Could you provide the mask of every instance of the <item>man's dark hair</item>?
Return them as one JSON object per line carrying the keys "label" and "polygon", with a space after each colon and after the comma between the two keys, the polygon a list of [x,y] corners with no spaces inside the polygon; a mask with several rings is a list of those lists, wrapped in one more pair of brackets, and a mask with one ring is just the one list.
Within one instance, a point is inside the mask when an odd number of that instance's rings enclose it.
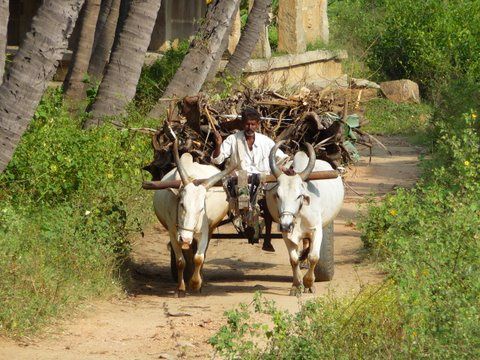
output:
{"label": "man's dark hair", "polygon": [[261,121],[260,120],[261,116],[259,112],[255,109],[252,107],[245,107],[242,111],[241,115],[242,117],[242,121],[253,120]]}

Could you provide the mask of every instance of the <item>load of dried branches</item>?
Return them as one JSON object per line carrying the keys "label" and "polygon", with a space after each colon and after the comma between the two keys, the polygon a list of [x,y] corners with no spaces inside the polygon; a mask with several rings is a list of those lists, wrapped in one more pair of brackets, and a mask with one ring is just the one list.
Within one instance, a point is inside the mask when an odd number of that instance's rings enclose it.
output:
{"label": "load of dried branches", "polygon": [[275,141],[286,140],[284,151],[291,156],[302,149],[306,141],[314,146],[318,158],[328,161],[335,168],[354,162],[357,154],[353,143],[362,144],[371,148],[371,138],[359,128],[358,117],[354,114],[359,110],[348,92],[337,90],[311,91],[303,87],[298,93],[286,96],[273,91],[255,90],[247,90],[235,94],[227,99],[217,100],[201,95],[185,98],[176,102],[176,111],[171,105],[167,118],[163,125],[153,136],[154,161],[143,168],[152,174],[152,180],[159,180],[175,166],[172,153],[173,141],[178,138],[180,154],[188,151],[198,163],[209,164],[214,145],[213,131],[218,131],[224,138],[241,128],[240,112],[244,106],[254,107],[262,116],[260,131]]}

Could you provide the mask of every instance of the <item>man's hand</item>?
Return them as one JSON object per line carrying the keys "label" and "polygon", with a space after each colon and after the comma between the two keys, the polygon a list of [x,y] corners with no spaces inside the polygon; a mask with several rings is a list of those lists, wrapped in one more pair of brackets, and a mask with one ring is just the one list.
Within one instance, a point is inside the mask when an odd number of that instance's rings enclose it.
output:
{"label": "man's hand", "polygon": [[287,175],[292,176],[290,175],[294,175],[296,174],[293,168],[288,168],[281,166],[280,169]]}

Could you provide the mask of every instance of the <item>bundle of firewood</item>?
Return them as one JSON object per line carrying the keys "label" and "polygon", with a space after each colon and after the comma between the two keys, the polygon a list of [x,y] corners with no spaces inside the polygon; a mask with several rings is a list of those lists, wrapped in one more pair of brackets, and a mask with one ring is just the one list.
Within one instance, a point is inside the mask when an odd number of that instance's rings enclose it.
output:
{"label": "bundle of firewood", "polygon": [[358,104],[349,107],[350,100],[347,92],[336,90],[311,91],[305,88],[296,94],[285,96],[272,91],[250,90],[235,94],[227,99],[217,100],[200,95],[182,99],[176,103],[176,108],[172,105],[163,126],[153,135],[154,161],[143,168],[152,174],[152,180],[158,180],[175,166],[172,153],[172,145],[175,139],[179,140],[179,153],[189,152],[198,163],[210,163],[210,157],[214,148],[214,131],[218,131],[224,138],[242,128],[240,114],[243,107],[248,106],[254,107],[261,115],[260,131],[275,141],[287,140],[284,150],[287,154],[292,155],[303,147],[307,141],[314,146],[318,158],[330,162],[334,168],[353,162],[358,156],[354,144],[361,144],[371,147],[370,138],[359,129],[359,117],[353,112],[358,110]]}

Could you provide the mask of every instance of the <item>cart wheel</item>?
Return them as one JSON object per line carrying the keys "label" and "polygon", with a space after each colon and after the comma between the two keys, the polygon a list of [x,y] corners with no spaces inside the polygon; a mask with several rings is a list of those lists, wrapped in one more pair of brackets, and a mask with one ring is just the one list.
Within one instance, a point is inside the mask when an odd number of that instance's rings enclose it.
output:
{"label": "cart wheel", "polygon": [[333,220],[330,224],[326,225],[323,229],[323,235],[320,253],[319,261],[316,266],[314,271],[315,275],[315,281],[319,282],[322,281],[328,281],[332,280],[334,273],[334,241]]}
{"label": "cart wheel", "polygon": [[[189,250],[182,250],[184,257],[186,261],[186,266],[183,274],[184,280],[187,284],[193,275],[194,270],[194,266],[193,257],[197,250],[197,244],[195,240]],[[170,263],[172,280],[176,283],[178,280],[178,270],[176,264],[176,259],[175,254],[171,245],[169,245],[170,253]]]}

